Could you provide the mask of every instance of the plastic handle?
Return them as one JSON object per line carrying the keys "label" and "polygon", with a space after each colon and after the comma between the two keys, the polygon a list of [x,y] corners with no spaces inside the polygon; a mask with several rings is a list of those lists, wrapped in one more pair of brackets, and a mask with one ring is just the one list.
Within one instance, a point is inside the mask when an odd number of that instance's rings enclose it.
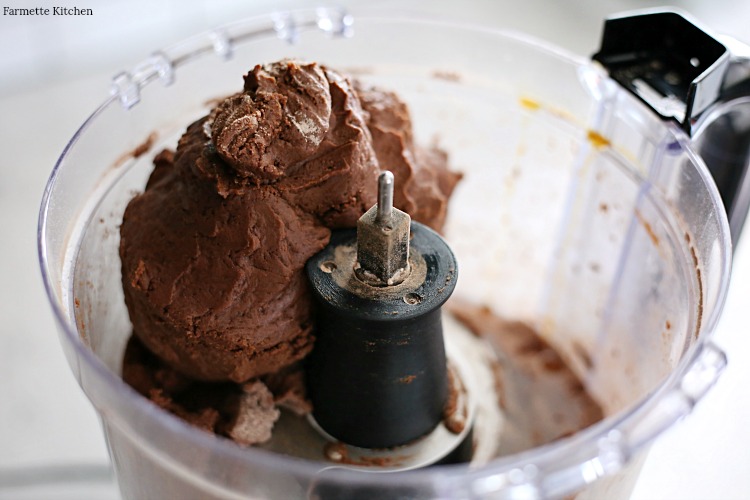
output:
{"label": "plastic handle", "polygon": [[719,190],[729,220],[733,245],[737,243],[750,205],[750,117],[750,47],[734,40],[714,36],[685,14],[669,10],[649,10],[618,15],[606,20],[600,50],[591,57],[604,66],[615,81],[639,98],[665,120],[675,120],[692,139],[694,147],[704,160]]}

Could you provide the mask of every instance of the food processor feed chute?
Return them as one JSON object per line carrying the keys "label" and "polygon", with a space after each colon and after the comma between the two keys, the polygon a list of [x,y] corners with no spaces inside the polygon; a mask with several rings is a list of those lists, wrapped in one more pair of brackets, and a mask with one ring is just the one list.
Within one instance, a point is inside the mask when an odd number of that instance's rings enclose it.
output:
{"label": "food processor feed chute", "polygon": [[727,37],[714,36],[685,14],[673,11],[645,11],[617,15],[605,21],[600,50],[592,57],[604,66],[612,78],[650,107],[665,120],[676,122],[691,139],[692,145],[706,163],[717,185],[729,219],[732,241],[736,245],[750,205],[750,179],[747,174],[750,163],[750,51],[748,46]]}

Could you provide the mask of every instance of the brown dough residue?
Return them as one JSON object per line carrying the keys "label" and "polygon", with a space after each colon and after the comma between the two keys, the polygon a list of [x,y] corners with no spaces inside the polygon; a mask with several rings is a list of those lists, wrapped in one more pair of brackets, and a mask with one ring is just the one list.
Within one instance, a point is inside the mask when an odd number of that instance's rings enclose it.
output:
{"label": "brown dough residue", "polygon": [[304,416],[312,411],[312,405],[307,396],[304,370],[301,363],[296,363],[281,370],[263,377],[263,381],[267,385],[274,395],[274,399],[275,403],[278,407],[286,409],[299,416]]}
{"label": "brown dough residue", "polygon": [[522,322],[506,320],[493,313],[490,308],[474,304],[454,297],[446,305],[450,312],[472,332],[487,339],[498,353],[498,362],[493,368],[496,386],[500,395],[499,405],[504,410],[505,424],[502,433],[500,455],[507,455],[547,443],[570,435],[601,420],[604,416],[601,407],[586,391],[582,382],[555,350],[533,328]]}
{"label": "brown dough residue", "polygon": [[464,430],[466,426],[468,418],[468,411],[465,405],[461,405],[460,401],[462,397],[466,398],[466,390],[461,379],[458,375],[453,367],[448,365],[448,396],[443,413],[443,423],[448,430],[455,434],[461,434]]}
{"label": "brown dough residue", "polygon": [[346,444],[339,442],[331,442],[326,445],[324,449],[324,455],[327,460],[341,464],[351,465],[363,467],[387,467],[396,465],[407,458],[403,456],[359,456],[355,459],[349,455],[348,449]]}
{"label": "brown dough residue", "polygon": [[376,179],[382,169],[393,170],[397,182],[396,207],[411,213],[414,219],[440,230],[444,222],[447,200],[461,176],[448,170],[446,154],[437,148],[425,149],[414,145],[408,109],[394,94],[351,83],[348,78],[322,65],[285,61],[256,67],[245,76],[244,90],[220,102],[209,115],[188,126],[175,151],[162,151],[154,160],[155,167],[144,193],[132,199],[122,219],[120,252],[125,299],[136,337],[170,367],[193,380],[242,382],[281,370],[306,356],[313,347],[311,303],[303,270],[305,262],[327,244],[331,229],[354,226],[358,218],[375,203]]}
{"label": "brown dough residue", "polygon": [[131,150],[124,153],[116,159],[111,168],[118,168],[125,164],[128,161],[132,159],[136,159],[142,156],[150,150],[155,142],[158,138],[158,134],[155,132],[151,132],[146,138],[146,139]]}
{"label": "brown dough residue", "polygon": [[206,382],[193,380],[168,366],[146,348],[137,337],[132,336],[126,347],[122,375],[125,382],[157,405],[199,428],[233,440],[243,445],[259,444],[270,439],[273,426],[280,414],[279,408],[287,408],[301,416],[310,411],[311,406],[305,395],[302,367],[294,365],[274,375],[240,384],[229,382]]}
{"label": "brown dough residue", "polygon": [[273,427],[281,412],[275,407],[273,393],[261,381],[256,380],[242,385],[242,392],[236,400],[236,408],[233,418],[227,427],[226,433],[232,439],[240,444],[249,445],[265,442],[271,438]]}

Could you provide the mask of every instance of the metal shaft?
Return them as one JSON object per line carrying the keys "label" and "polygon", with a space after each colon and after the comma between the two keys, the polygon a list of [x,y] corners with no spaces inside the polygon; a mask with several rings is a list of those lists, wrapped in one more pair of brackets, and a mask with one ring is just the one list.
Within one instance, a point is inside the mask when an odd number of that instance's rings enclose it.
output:
{"label": "metal shaft", "polygon": [[377,213],[376,221],[381,224],[386,225],[390,222],[392,216],[393,210],[394,180],[393,174],[389,171],[383,171],[378,178],[378,190]]}
{"label": "metal shaft", "polygon": [[409,274],[409,244],[411,219],[408,214],[393,207],[394,187],[394,177],[391,172],[385,171],[378,176],[378,202],[357,221],[357,262],[355,267],[356,275],[360,280],[374,286],[392,286],[403,282]]}

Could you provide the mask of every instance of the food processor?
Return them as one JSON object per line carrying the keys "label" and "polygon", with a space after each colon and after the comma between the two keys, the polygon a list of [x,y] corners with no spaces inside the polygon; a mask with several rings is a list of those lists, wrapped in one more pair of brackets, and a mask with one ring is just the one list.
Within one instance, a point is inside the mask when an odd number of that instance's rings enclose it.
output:
{"label": "food processor", "polygon": [[[723,353],[711,342],[729,283],[732,243],[739,237],[750,200],[746,177],[750,149],[747,51],[738,42],[715,38],[682,13],[659,11],[638,12],[609,19],[593,63],[522,35],[391,13],[361,14],[323,7],[240,20],[162,50],[113,79],[111,96],[92,114],[67,145],[50,178],[40,212],[39,247],[42,270],[69,366],[100,415],[123,497],[280,498],[615,498],[628,497],[652,441],[687,414],[714,383],[727,362]],[[198,430],[149,402],[121,380],[122,355],[132,329],[123,297],[118,250],[121,218],[128,201],[145,187],[156,152],[175,145],[186,124],[206,114],[213,102],[234,92],[240,77],[257,63],[291,57],[322,62],[364,82],[397,92],[410,108],[416,140],[438,143],[464,176],[451,201],[444,238],[460,272],[449,304],[475,304],[499,317],[531,325],[562,358],[601,407],[604,418],[567,436],[556,431],[553,408],[566,406],[569,394],[554,384],[541,391],[537,374],[498,388],[477,359],[504,341],[496,338],[476,339],[443,310],[442,318],[446,358],[466,386],[467,427],[456,436],[430,436],[435,447],[414,444],[410,459],[373,468],[341,463],[334,454],[315,458],[293,424],[281,432],[288,440],[249,449]],[[488,410],[500,396],[515,397],[516,412],[530,416],[517,422]],[[307,264],[311,279],[334,276],[331,257]],[[390,217],[386,177],[373,218]],[[376,448],[375,458],[403,456],[405,450]],[[337,429],[338,424],[322,411],[317,414],[324,430]],[[402,306],[427,306],[418,293]],[[404,437],[386,437],[384,446],[403,445]],[[473,444],[469,459],[462,445]]]}

